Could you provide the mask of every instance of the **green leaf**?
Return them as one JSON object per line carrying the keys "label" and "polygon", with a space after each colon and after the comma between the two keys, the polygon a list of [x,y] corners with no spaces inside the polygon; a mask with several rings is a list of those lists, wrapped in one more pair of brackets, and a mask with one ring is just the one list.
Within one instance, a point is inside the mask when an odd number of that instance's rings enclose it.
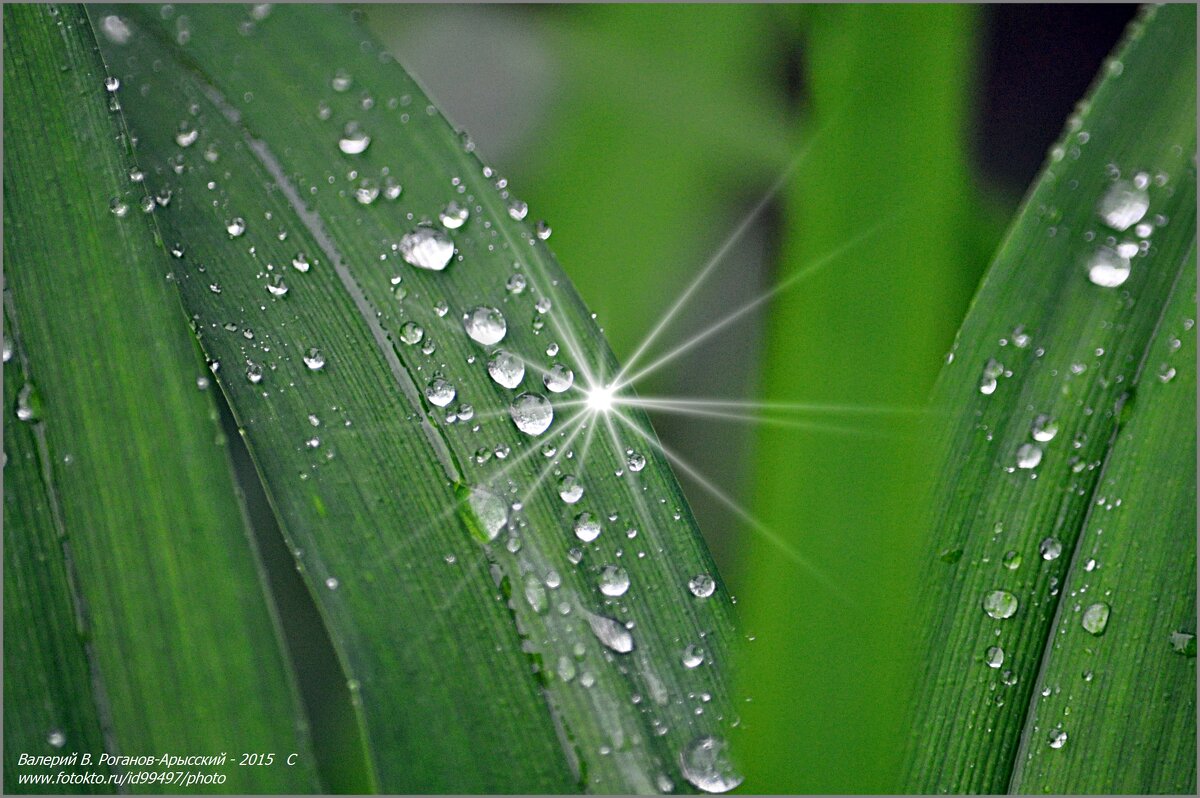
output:
{"label": "green leaf", "polygon": [[[1145,10],[1072,119],[988,273],[936,389],[936,406],[943,414],[925,450],[937,479],[923,618],[925,641],[908,765],[910,789],[921,792],[1195,792],[1195,659],[1173,652],[1195,634],[1195,140],[1195,10],[1189,7],[1165,6]],[[1117,249],[1126,243],[1135,250],[1126,282],[1110,288],[1125,266]]]}
{"label": "green leaf", "polygon": [[5,7],[4,235],[6,344],[13,353],[4,366],[7,408],[5,534],[6,788],[12,789],[17,775],[54,770],[12,766],[16,754],[220,755],[235,744],[250,751],[299,752],[297,767],[230,769],[220,791],[307,791],[317,787],[270,605],[264,596],[210,395],[196,389],[205,371],[166,273],[168,264],[140,210],[144,189],[130,181],[131,159],[119,118],[108,111],[105,72],[83,11],[55,6],[12,5]]}
{"label": "green leaf", "polygon": [[[170,204],[155,216],[176,259],[175,282],[248,446],[278,520],[320,608],[353,691],[375,787],[390,792],[552,792],[581,788],[604,792],[650,792],[671,784],[686,790],[682,761],[688,761],[693,784],[708,784],[697,742],[726,735],[735,718],[725,670],[736,631],[724,585],[709,599],[691,595],[688,581],[715,572],[681,494],[642,414],[626,413],[638,430],[588,417],[580,398],[617,369],[602,336],[529,220],[513,220],[508,187],[477,160],[468,141],[449,127],[413,82],[342,9],[308,6],[276,7],[265,18],[241,7],[197,5],[167,18],[141,7],[94,11],[93,19],[120,14],[134,35],[104,42],[105,58],[129,91],[121,97],[152,190],[172,192]],[[523,388],[509,391],[491,380],[486,366],[495,349],[464,334],[464,316],[480,306],[497,307],[507,321],[502,346],[527,362]],[[406,264],[400,244],[417,229],[447,237],[457,252],[440,272]],[[522,390],[551,396],[554,424],[543,436],[526,435],[509,418],[509,407]],[[550,394],[540,383],[554,360],[573,368],[576,386],[570,393]],[[607,566],[623,567],[632,585],[622,596],[605,596],[597,587]],[[558,495],[558,480],[570,473],[586,487],[581,501],[568,505]],[[444,231],[438,216],[453,199],[470,213],[464,225]],[[571,530],[582,512],[604,528],[597,540],[583,543]],[[681,655],[693,643],[708,652],[704,666],[687,668]],[[647,457],[644,470],[629,468],[627,448]],[[455,387],[455,399],[445,404],[439,377]]]}
{"label": "green leaf", "polygon": [[[806,7],[804,65],[811,105],[806,120],[813,141],[786,193],[786,228],[776,283],[813,271],[774,300],[768,322],[762,396],[840,409],[801,429],[763,428],[757,443],[755,511],[825,578],[817,578],[758,539],[743,554],[746,629],[759,640],[748,652],[745,680],[755,700],[747,709],[750,788],[757,792],[894,792],[898,789],[896,737],[904,733],[903,685],[912,679],[904,620],[909,616],[919,519],[914,497],[927,464],[913,434],[914,414],[903,412],[923,405],[945,349],[987,258],[973,248],[970,210],[975,204],[967,168],[968,85],[961,80],[971,61],[975,12],[964,6],[904,6]],[[830,723],[815,721],[832,706],[848,721],[831,734]]]}

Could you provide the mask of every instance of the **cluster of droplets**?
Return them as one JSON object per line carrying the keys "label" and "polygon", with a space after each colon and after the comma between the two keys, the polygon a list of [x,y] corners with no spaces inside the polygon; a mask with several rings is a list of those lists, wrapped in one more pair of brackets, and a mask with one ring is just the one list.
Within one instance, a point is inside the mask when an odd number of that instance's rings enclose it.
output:
{"label": "cluster of droplets", "polygon": [[[1088,279],[1101,288],[1115,288],[1125,284],[1132,271],[1132,259],[1149,251],[1149,239],[1156,225],[1144,220],[1150,208],[1149,187],[1152,179],[1147,172],[1138,172],[1130,179],[1115,179],[1103,194],[1097,206],[1097,214],[1102,223],[1113,232],[1086,257],[1086,271]],[[1155,219],[1160,227],[1167,220],[1160,216]],[[1165,182],[1165,176],[1159,176],[1159,185]],[[1127,237],[1131,227],[1134,237]],[[1115,166],[1109,169],[1115,174]]]}

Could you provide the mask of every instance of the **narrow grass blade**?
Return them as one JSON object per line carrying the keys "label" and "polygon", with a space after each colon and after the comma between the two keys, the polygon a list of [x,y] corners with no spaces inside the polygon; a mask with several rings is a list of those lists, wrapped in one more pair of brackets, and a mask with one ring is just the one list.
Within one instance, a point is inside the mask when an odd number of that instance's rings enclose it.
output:
{"label": "narrow grass blade", "polygon": [[1057,144],[979,291],[936,390],[936,406],[945,412],[927,451],[937,477],[924,617],[923,669],[916,700],[908,786],[919,792],[1187,792],[1195,790],[1195,662],[1169,651],[1173,633],[1195,634],[1195,479],[1194,368],[1196,171],[1195,8],[1170,5],[1145,9]]}
{"label": "narrow grass blade", "polygon": [[[306,791],[316,787],[288,671],[258,576],[209,394],[196,389],[204,370],[166,274],[168,264],[140,207],[145,192],[128,177],[133,163],[118,117],[107,110],[106,76],[84,11],[72,7],[9,5],[4,10],[5,121],[4,218],[6,342],[15,352],[5,365],[6,397],[18,390],[6,420],[7,489],[5,506],[6,604],[6,630],[6,697],[5,758],[9,764],[16,746],[29,745],[28,752],[146,755],[218,755],[238,749],[300,753],[297,767],[219,768],[227,780],[203,789],[240,792]],[[6,781],[37,770],[6,767]],[[45,664],[43,685],[27,684],[42,674],[23,670]],[[33,618],[34,602],[43,603],[46,614]]]}
{"label": "narrow grass blade", "polygon": [[[353,689],[377,787],[390,792],[649,791],[733,782],[703,760],[734,720],[725,672],[733,635],[731,604],[718,579],[711,597],[693,596],[687,582],[714,569],[668,466],[639,436],[585,416],[581,392],[616,371],[613,356],[545,245],[502,180],[479,162],[470,143],[448,126],[409,77],[380,52],[344,9],[313,6],[276,7],[269,12],[205,5],[163,17],[139,6],[94,11],[95,20],[116,14],[134,31],[129,40],[104,43],[108,64],[134,92],[122,99],[153,189],[173,196],[159,221],[175,253],[177,284],[251,452],[282,528],[317,600]],[[545,434],[524,434],[508,416],[520,391],[548,395],[558,408]],[[510,391],[488,376],[497,343],[526,362],[523,388]],[[464,319],[479,306],[496,308],[506,319],[504,337],[464,333]],[[543,387],[544,373],[556,361],[572,368],[576,387],[561,396]],[[560,498],[559,481],[570,475],[585,485],[583,499],[572,505]],[[704,648],[703,667],[683,664],[688,645]],[[403,254],[413,234],[426,237],[424,255]],[[618,567],[630,580],[626,593],[611,585]],[[647,465],[630,467],[628,449],[643,452]],[[603,528],[594,541],[580,513]]]}
{"label": "narrow grass blade", "polygon": [[[969,209],[974,205],[966,164],[967,84],[975,11],[964,6],[905,6],[803,7],[809,129],[823,129],[784,196],[787,225],[777,283],[822,262],[820,270],[772,301],[761,395],[772,399],[837,407],[919,407],[925,400],[959,315],[942,309],[965,305],[987,255],[972,255]],[[926,463],[909,415],[890,413],[866,425],[859,415],[846,427],[885,435],[771,429],[758,437],[755,507],[765,521],[847,591],[836,594],[754,540],[743,555],[744,576],[758,600],[746,603],[746,629],[759,640],[748,652],[745,679],[754,701],[746,711],[754,769],[764,780],[746,785],[760,792],[887,792],[897,790],[895,736],[902,734],[904,709],[896,687],[912,678],[905,623],[911,613],[912,571],[906,567],[920,530],[915,498]],[[813,717],[832,705],[848,720],[836,733]]]}

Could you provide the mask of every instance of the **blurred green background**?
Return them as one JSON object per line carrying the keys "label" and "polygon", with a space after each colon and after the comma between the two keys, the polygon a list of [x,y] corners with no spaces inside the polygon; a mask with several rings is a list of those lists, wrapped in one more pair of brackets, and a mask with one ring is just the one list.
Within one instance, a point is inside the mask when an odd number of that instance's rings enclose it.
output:
{"label": "blurred green background", "polygon": [[899,788],[895,767],[912,664],[907,649],[923,478],[922,446],[905,411],[922,403],[999,237],[1066,118],[1133,14],[1133,6],[624,6],[366,6],[358,12],[456,124],[469,132],[480,154],[554,231],[550,244],[624,359],[785,170],[804,152],[789,180],[754,219],[649,354],[664,353],[792,275],[820,263],[820,269],[635,386],[641,395],[809,403],[846,408],[798,417],[828,428],[788,428],[661,413],[654,419],[662,441],[748,510],[809,565],[808,569],[680,471],[689,499],[739,606],[749,640],[739,674],[746,700],[737,747],[747,792],[890,792]]}

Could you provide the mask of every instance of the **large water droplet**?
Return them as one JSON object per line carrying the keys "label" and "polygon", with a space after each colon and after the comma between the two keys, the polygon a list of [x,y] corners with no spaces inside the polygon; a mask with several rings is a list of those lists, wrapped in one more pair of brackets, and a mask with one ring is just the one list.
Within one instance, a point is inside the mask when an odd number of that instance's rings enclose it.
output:
{"label": "large water droplet", "polygon": [[1033,421],[1031,429],[1031,434],[1035,441],[1042,442],[1049,442],[1055,437],[1059,429],[1058,423],[1050,416],[1046,414],[1039,414]]}
{"label": "large water droplet", "polygon": [[574,533],[578,539],[584,542],[590,542],[595,540],[600,534],[602,530],[600,522],[593,517],[590,513],[584,512],[576,516],[573,526]]}
{"label": "large water droplet", "polygon": [[573,475],[568,474],[563,476],[559,481],[558,486],[558,490],[560,497],[565,504],[575,504],[581,499],[584,493],[584,488],[578,479]]}
{"label": "large water droplet", "polygon": [[634,648],[634,641],[630,632],[619,622],[613,619],[603,616],[589,613],[586,617],[593,633],[604,646],[615,652],[623,654],[631,652]]}
{"label": "large water droplet", "polygon": [[553,409],[551,403],[544,397],[538,394],[524,393],[517,397],[510,406],[509,410],[511,418],[519,430],[530,436],[536,436],[541,434],[549,428],[553,420]]}
{"label": "large water droplet", "polygon": [[604,596],[617,597],[623,595],[628,589],[630,585],[630,579],[627,572],[619,566],[609,565],[602,569],[599,579],[599,589]]}
{"label": "large water droplet", "polygon": [[995,590],[988,593],[983,600],[982,606],[987,615],[995,619],[1007,619],[1014,615],[1018,607],[1018,599],[1011,593],[1004,590]]}
{"label": "large water droplet", "polygon": [[685,779],[696,788],[708,793],[725,793],[739,786],[744,779],[734,768],[728,756],[726,743],[722,738],[706,735],[693,740],[679,755],[680,769]]}
{"label": "large water droplet", "polygon": [[522,382],[525,372],[525,367],[522,360],[506,350],[498,349],[493,354],[487,364],[488,373],[496,384],[509,389],[514,389]]}
{"label": "large water droplet", "polygon": [[233,238],[242,236],[246,230],[246,223],[244,218],[240,217],[236,217],[225,222],[225,225],[228,235]]}
{"label": "large water droplet", "polygon": [[1041,461],[1043,453],[1042,449],[1035,444],[1029,443],[1025,443],[1019,447],[1016,454],[1017,462],[1017,467],[1026,470],[1035,468]]}
{"label": "large water droplet", "polygon": [[631,472],[639,472],[643,470],[647,462],[645,456],[638,452],[630,450],[626,454],[626,464]]}
{"label": "large water droplet", "polygon": [[487,541],[493,541],[508,524],[508,508],[506,502],[490,491],[477,487],[472,487],[468,495],[468,503],[482,527],[479,531],[485,536]]}
{"label": "large water droplet", "polygon": [[486,306],[478,306],[464,316],[463,321],[465,330],[471,339],[485,346],[496,344],[504,338],[507,330],[507,325],[503,315],[497,308]]}
{"label": "large water droplet", "polygon": [[703,649],[694,644],[690,644],[685,647],[682,656],[682,664],[688,669],[693,669],[704,663],[705,653]]}
{"label": "large water droplet", "polygon": [[398,246],[400,254],[407,263],[418,268],[435,271],[444,271],[454,254],[454,244],[444,233],[428,227],[419,227],[415,230],[403,236]]}
{"label": "large water droplet", "polygon": [[366,132],[362,130],[358,123],[352,121],[345,125],[343,133],[338,142],[338,146],[341,152],[350,155],[357,155],[362,153],[370,146],[371,138]]}
{"label": "large water droplet", "polygon": [[1100,201],[1097,212],[1106,225],[1119,232],[1124,231],[1138,222],[1144,217],[1149,207],[1149,197],[1144,188],[1124,179],[1116,182],[1109,188]]}
{"label": "large water droplet", "polygon": [[548,390],[555,393],[561,393],[566,391],[572,386],[574,378],[573,371],[568,367],[560,363],[555,363],[547,370],[543,376],[543,383]]}
{"label": "large water droplet", "polygon": [[326,361],[320,350],[314,347],[309,349],[303,358],[304,363],[309,370],[318,371],[324,368]]}
{"label": "large water droplet", "polygon": [[424,330],[419,324],[410,321],[405,323],[400,329],[399,336],[402,342],[409,345],[415,345],[420,343],[424,337]]}
{"label": "large water droplet", "polygon": [[1058,558],[1062,552],[1063,546],[1060,540],[1055,537],[1047,537],[1040,542],[1039,549],[1040,555],[1043,560],[1050,561]]}
{"label": "large water droplet", "polygon": [[456,395],[456,390],[454,386],[444,378],[439,376],[430,381],[425,389],[425,395],[429,402],[438,407],[445,407],[453,401]]}
{"label": "large water droplet", "polygon": [[1099,602],[1090,605],[1084,611],[1081,618],[1081,624],[1086,631],[1095,636],[1099,636],[1104,634],[1110,616],[1111,608],[1107,603]]}
{"label": "large water droplet", "polygon": [[699,574],[690,579],[688,583],[688,588],[692,595],[698,598],[706,598],[712,596],[716,588],[715,580],[709,574]]}
{"label": "large water droplet", "polygon": [[1114,288],[1123,284],[1129,277],[1131,269],[1130,260],[1109,247],[1100,247],[1092,254],[1087,263],[1087,271],[1088,279],[1097,286],[1108,288]]}
{"label": "large water droplet", "polygon": [[1051,731],[1048,739],[1048,746],[1054,749],[1061,749],[1067,741],[1068,736],[1066,731],[1059,729]]}

